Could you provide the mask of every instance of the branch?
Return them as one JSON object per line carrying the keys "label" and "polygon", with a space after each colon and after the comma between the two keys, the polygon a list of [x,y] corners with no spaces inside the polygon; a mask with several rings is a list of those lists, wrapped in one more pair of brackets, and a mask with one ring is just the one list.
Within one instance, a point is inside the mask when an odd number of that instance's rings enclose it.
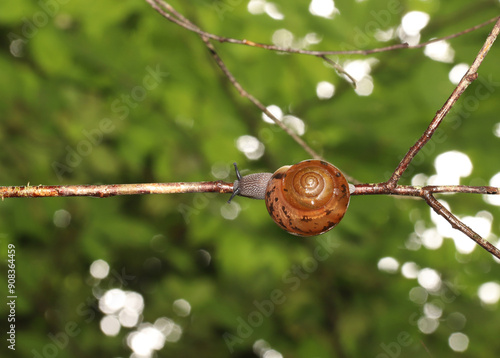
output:
{"label": "branch", "polygon": [[500,250],[493,245],[489,242],[484,239],[478,234],[465,224],[456,217],[448,210],[428,192],[425,192],[424,198],[428,204],[428,205],[432,207],[435,212],[443,217],[450,223],[453,228],[458,230],[462,232],[468,236],[478,244],[497,258],[500,259]]}
{"label": "branch", "polygon": [[453,228],[462,232],[473,240],[479,245],[499,259],[500,259],[500,250],[484,239],[461,221],[448,210],[437,200],[432,195],[436,193],[465,193],[489,195],[500,195],[500,188],[488,186],[482,186],[476,187],[460,185],[428,186],[422,187],[399,185],[392,187],[387,183],[381,183],[379,184],[362,184],[354,185],[354,190],[350,195],[395,195],[419,197],[424,199],[427,203],[435,212],[443,217],[450,223]]}
{"label": "branch", "polygon": [[215,49],[208,39],[209,38],[203,37],[202,39],[213,57],[218,65],[224,73],[231,83],[238,91],[242,97],[248,98],[253,104],[269,117],[283,130],[298,144],[309,154],[315,159],[322,159],[320,155],[316,153],[313,149],[308,146],[306,142],[295,133],[291,129],[284,125],[284,123],[276,118],[261,102],[252,95],[245,90],[232,74],[217,53]]}
{"label": "branch", "polygon": [[444,118],[449,112],[452,107],[466,89],[478,76],[477,71],[496,39],[500,31],[500,17],[496,17],[497,21],[471,66],[467,72],[463,77],[451,95],[440,110],[438,111],[426,130],[420,138],[410,149],[401,161],[389,180],[387,181],[388,187],[395,187],[412,160],[430,139]]}
{"label": "branch", "polygon": [[169,20],[185,28],[198,34],[208,49],[218,65],[234,87],[235,87],[242,97],[249,99],[252,103],[270,118],[283,130],[313,158],[316,159],[323,159],[320,155],[313,150],[307,143],[289,128],[273,114],[257,99],[244,89],[229,70],[221,58],[217,53],[214,47],[209,40],[215,36],[204,31],[180,14],[169,4],[159,0],[146,0],[156,11]]}
{"label": "branch", "polygon": [[381,194],[421,197],[439,214],[445,218],[453,227],[463,232],[500,260],[500,252],[471,229],[454,216],[433,197],[432,193],[457,192],[492,194],[498,194],[498,188],[486,187],[444,186],[435,187],[429,186],[423,188],[397,185],[400,179],[413,159],[430,139],[444,118],[469,85],[478,77],[477,70],[492,46],[500,30],[500,17],[496,17],[486,22],[455,34],[425,42],[411,47],[406,44],[401,44],[370,50],[342,51],[314,51],[286,48],[258,43],[247,40],[240,40],[222,37],[203,31],[179,13],[169,4],[160,0],[145,0],[163,16],[178,25],[196,33],[200,36],[211,53],[215,60],[226,76],[243,97],[247,98],[263,112],[265,113],[311,155],[315,158],[320,158],[305,142],[286,127],[255,98],[243,89],[216,52],[210,40],[239,44],[262,48],[268,50],[317,56],[331,63],[325,55],[354,54],[362,55],[405,48],[420,48],[431,43],[457,37],[475,30],[495,21],[496,23],[474,61],[449,98],[433,119],[424,133],[410,149],[401,161],[387,182],[378,184],[360,184],[355,186],[352,195]]}
{"label": "branch", "polygon": [[19,186],[4,186],[0,187],[0,196],[2,199],[11,197],[29,197],[33,198],[40,197],[61,197],[86,196],[102,198],[120,195],[168,194],[185,193],[216,192],[215,193],[233,193],[233,183],[228,183],[221,181],[213,181],[211,182],[185,182],[163,183],[127,184],[95,185],[59,185]]}
{"label": "branch", "polygon": [[[232,74],[217,53],[210,40],[214,40],[223,43],[229,43],[245,45],[275,51],[292,53],[316,56],[330,63],[339,71],[347,76],[356,87],[356,81],[335,63],[325,55],[354,54],[364,55],[406,48],[420,48],[432,43],[460,36],[478,29],[496,21],[500,21],[500,17],[493,18],[483,23],[457,33],[425,42],[411,47],[406,43],[368,50],[342,51],[315,51],[287,48],[254,42],[249,40],[241,40],[223,37],[203,31],[177,11],[169,4],[161,0],[146,0],[157,12],[170,21],[182,27],[199,35],[211,53],[218,65],[232,84],[243,97],[247,98],[258,108],[276,123],[282,129],[314,159],[324,159],[313,150],[306,142],[280,121],[258,100],[244,89]],[[410,150],[403,159],[388,182],[390,186],[395,186],[413,158],[430,139],[437,127],[461,94],[477,77],[477,69],[497,36],[490,34],[489,38],[491,42],[488,47],[485,43],[482,57],[479,55],[450,98],[432,121],[427,130],[420,139]],[[358,182],[347,174],[347,179],[353,182]]]}
{"label": "branch", "polygon": [[[58,185],[18,186],[0,186],[0,198],[10,198],[67,197],[82,196],[104,198],[121,195],[169,194],[209,192],[227,194],[233,193],[233,184],[221,181],[213,181],[209,182],[184,182],[162,183],[128,184],[94,185]],[[358,184],[351,195],[399,195],[409,197],[422,197],[439,214],[449,221],[452,227],[463,232],[496,257],[500,259],[500,251],[451,214],[446,208],[433,197],[431,193],[451,193],[462,192],[480,194],[500,194],[500,188],[486,186],[480,187],[473,187],[460,185],[454,186],[432,186],[420,187],[399,185],[393,188],[388,187],[387,182],[378,184]]]}
{"label": "branch", "polygon": [[424,198],[426,194],[449,193],[464,193],[490,195],[500,195],[500,188],[488,186],[478,186],[452,185],[443,185],[435,186],[431,185],[422,187],[406,185],[398,185],[395,187],[391,187],[386,183],[379,183],[377,184],[358,184],[354,185],[354,191],[350,194],[354,196],[359,195],[388,195],[411,196],[415,196]]}
{"label": "branch", "polygon": [[[225,194],[233,193],[233,183],[218,181],[207,181],[203,182],[182,182],[160,183],[119,184],[99,185],[64,185],[12,186],[0,186],[0,198],[26,197],[58,197],[87,196],[103,198],[112,196],[125,195],[170,194],[210,192]],[[399,185],[393,188],[388,187],[386,183],[377,184],[355,184],[351,196],[364,195],[390,195],[423,197],[428,194],[445,193],[462,193],[492,195],[500,195],[500,188],[488,186],[471,186],[459,185],[437,186],[427,186],[423,187],[406,185]]]}
{"label": "branch", "polygon": [[[401,161],[389,180],[377,187],[380,190],[386,189],[392,194],[394,189],[398,188],[397,184],[403,174],[406,170],[413,159],[431,138],[442,121],[467,87],[478,77],[477,71],[493,44],[500,32],[500,17],[496,17],[497,21],[478,54],[470,67],[441,109],[437,113],[422,136],[410,149]],[[418,196],[422,197],[434,211],[446,219],[452,226],[452,227],[461,231],[468,236],[486,250],[491,253],[500,260],[500,251],[491,244],[485,240],[457,218],[435,199],[431,194],[447,188],[443,186],[438,189],[432,190],[427,187],[422,189]],[[498,188],[483,187],[483,190],[487,193],[491,192],[498,195]],[[459,189],[464,189],[464,186]]]}
{"label": "branch", "polygon": [[[328,51],[317,51],[282,47],[273,45],[255,42],[250,40],[229,38],[205,32],[185,18],[179,13],[169,4],[160,0],[146,0],[150,5],[164,17],[180,26],[201,36],[222,43],[228,43],[249,46],[273,51],[322,57],[329,55],[365,55],[403,49],[413,49],[420,48],[432,43],[458,37],[476,30],[496,21],[498,17],[493,18],[483,23],[457,33],[442,37],[430,40],[426,42],[411,46],[406,43],[397,44],[374,49],[362,50]],[[168,11],[163,11],[162,7]]]}

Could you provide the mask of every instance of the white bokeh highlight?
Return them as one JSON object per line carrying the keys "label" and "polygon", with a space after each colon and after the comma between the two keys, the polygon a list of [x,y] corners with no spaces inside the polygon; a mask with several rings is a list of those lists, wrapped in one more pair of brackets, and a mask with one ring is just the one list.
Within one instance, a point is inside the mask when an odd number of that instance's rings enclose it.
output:
{"label": "white bokeh highlight", "polygon": [[436,175],[431,176],[428,180],[428,185],[458,185],[460,182],[460,178],[469,176],[471,174],[473,167],[471,160],[467,155],[458,151],[449,151],[440,154],[435,158],[434,164],[436,171]]}
{"label": "white bokeh highlight", "polygon": [[273,33],[272,38],[272,42],[273,44],[282,48],[293,48],[294,40],[294,36],[289,30],[285,29],[278,29]]}
{"label": "white bokeh highlight", "polygon": [[485,304],[492,305],[497,304],[497,303],[500,299],[500,285],[496,282],[489,282],[482,284],[478,289],[478,296],[482,303]]}
{"label": "white bokeh highlight", "polygon": [[443,40],[437,42],[431,43],[427,45],[424,50],[425,55],[433,60],[440,62],[448,63],[452,63],[454,58],[455,52],[449,43]]}
{"label": "white bokeh highlight", "polygon": [[250,0],[247,6],[248,11],[252,14],[255,15],[263,14],[265,11],[266,0]]}
{"label": "white bokeh highlight", "polygon": [[[483,197],[486,202],[492,205],[496,206],[500,206],[500,195],[484,195]],[[500,187],[500,172],[494,175],[490,180],[489,185],[495,187]]]}
{"label": "white bokeh highlight", "polygon": [[189,315],[191,311],[191,306],[189,302],[187,300],[183,299],[178,299],[173,302],[173,309],[176,314],[181,317],[185,317]]}
{"label": "white bokeh highlight", "polygon": [[429,268],[424,268],[419,271],[417,278],[419,284],[429,292],[437,292],[441,287],[442,282],[440,276],[437,271]]}
{"label": "white bokeh highlight", "polygon": [[227,220],[235,220],[239,215],[241,211],[241,207],[239,203],[236,201],[230,201],[232,202],[228,205],[222,205],[220,208],[220,212],[222,217]]}
{"label": "white bokeh highlight", "polygon": [[300,136],[304,135],[305,131],[305,124],[303,120],[295,116],[291,115],[285,115],[282,120],[283,124],[291,130],[296,134]]}
{"label": "white bokeh highlight", "polygon": [[99,307],[102,312],[106,314],[112,314],[118,311],[125,306],[126,299],[126,294],[123,290],[119,289],[113,289],[106,291],[104,295],[99,299]]}
{"label": "white bokeh highlight", "polygon": [[109,336],[116,336],[120,331],[121,326],[119,320],[114,316],[110,315],[106,315],[101,319],[100,324],[101,331],[106,335]]}
{"label": "white bokeh highlight", "polygon": [[398,261],[395,258],[391,257],[384,257],[379,260],[377,266],[380,271],[383,271],[389,273],[394,273],[398,271],[399,265]]}
{"label": "white bokeh highlight", "polygon": [[420,305],[424,304],[427,300],[429,295],[428,291],[422,287],[415,287],[410,290],[409,295],[410,300],[415,303]]}
{"label": "white bokeh highlight", "polygon": [[[266,107],[269,112],[273,115],[280,121],[282,120],[283,116],[283,112],[280,107],[279,107],[276,105],[268,105],[270,106]],[[263,122],[275,124],[274,120],[270,118],[267,114],[263,113],[262,115],[262,119],[265,121]]]}
{"label": "white bokeh highlight", "polygon": [[264,144],[260,142],[257,138],[249,135],[244,135],[239,137],[236,141],[236,145],[237,149],[241,151],[248,159],[255,160],[259,159],[264,154],[265,148]]}
{"label": "white bokeh highlight", "polygon": [[418,277],[419,270],[419,266],[414,262],[405,262],[401,267],[401,272],[404,277],[408,279],[414,279]]}
{"label": "white bokeh highlight", "polygon": [[53,222],[55,226],[60,228],[64,228],[68,227],[71,222],[71,214],[67,211],[63,209],[55,211],[55,212],[53,216]]}
{"label": "white bokeh highlight", "polygon": [[429,14],[423,12],[417,11],[411,11],[403,16],[401,25],[403,30],[407,35],[411,36],[415,36],[419,35],[421,30],[427,25],[430,19]]}
{"label": "white bokeh highlight", "polygon": [[468,70],[470,66],[464,63],[461,63],[456,65],[450,70],[448,77],[452,84],[457,85],[463,77]]}
{"label": "white bokeh highlight", "polygon": [[441,247],[443,243],[444,238],[441,236],[436,228],[429,228],[424,231],[421,236],[421,241],[424,247],[431,250],[435,250]]}
{"label": "white bokeh highlight", "polygon": [[266,2],[264,6],[264,12],[270,17],[275,20],[283,20],[285,17],[283,13],[281,13],[277,6],[274,3],[270,2]]}
{"label": "white bokeh highlight", "polygon": [[457,333],[452,333],[449,337],[448,341],[450,348],[454,351],[459,352],[463,352],[467,350],[469,344],[469,340],[468,336],[460,332],[455,332]]}
{"label": "white bokeh highlight", "polygon": [[424,303],[423,311],[426,317],[433,319],[437,319],[441,318],[443,312],[442,308],[437,306],[437,305],[430,303],[426,303],[425,305]]}
{"label": "white bokeh highlight", "polygon": [[99,279],[103,279],[107,277],[109,273],[110,269],[109,265],[106,261],[99,259],[95,261],[90,265],[90,273],[94,278]]}
{"label": "white bokeh highlight", "polygon": [[309,12],[313,15],[322,17],[327,18],[332,18],[334,15],[339,13],[339,10],[336,8],[333,0],[312,0],[309,6]]}
{"label": "white bokeh highlight", "polygon": [[500,123],[496,123],[493,130],[493,134],[497,137],[500,138]]}
{"label": "white bokeh highlight", "polygon": [[417,325],[420,331],[425,334],[430,334],[434,333],[439,326],[439,321],[436,319],[431,318],[424,316],[418,320],[418,321]]}
{"label": "white bokeh highlight", "polygon": [[144,324],[136,331],[129,334],[127,338],[127,343],[132,350],[138,355],[144,357],[151,357],[155,351],[162,349],[165,343],[165,335],[159,330],[155,327],[149,324]]}
{"label": "white bokeh highlight", "polygon": [[324,100],[332,98],[335,92],[335,86],[331,83],[326,81],[322,81],[317,84],[316,89],[316,93],[319,99]]}
{"label": "white bokeh highlight", "polygon": [[[373,66],[377,64],[379,60],[372,58],[361,60],[347,61],[343,66],[346,73],[353,77],[356,81],[356,87],[355,92],[360,96],[369,96],[373,92],[374,86],[373,80],[370,74]],[[352,81],[350,80],[344,75],[344,76],[348,81]]]}

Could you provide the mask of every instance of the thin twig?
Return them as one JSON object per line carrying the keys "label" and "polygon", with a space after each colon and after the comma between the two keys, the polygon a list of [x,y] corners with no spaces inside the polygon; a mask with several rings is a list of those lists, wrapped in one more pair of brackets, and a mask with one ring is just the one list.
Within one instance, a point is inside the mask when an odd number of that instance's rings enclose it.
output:
{"label": "thin twig", "polygon": [[464,233],[478,244],[497,258],[500,259],[500,250],[493,245],[489,242],[484,239],[478,234],[456,217],[428,192],[425,192],[424,198],[428,204],[435,212],[443,217],[450,223],[453,228],[458,230]]}
{"label": "thin twig", "polygon": [[[181,26],[199,34],[202,40],[214,59],[225,75],[241,95],[249,100],[258,108],[270,118],[310,155],[313,159],[324,159],[315,151],[299,136],[289,128],[273,114],[257,99],[243,88],[243,87],[229,70],[221,58],[216,51],[209,39],[214,36],[203,31],[198,27],[179,13],[171,6],[163,1],[153,0],[145,0],[149,3],[163,16]],[[166,12],[160,6],[164,7],[167,11],[171,12],[174,16]]]}
{"label": "thin twig", "polygon": [[[497,21],[474,61],[455,89],[443,106],[437,113],[424,133],[420,138],[410,149],[401,161],[389,180],[380,186],[385,187],[391,191],[398,187],[397,184],[403,174],[413,159],[431,138],[434,133],[444,118],[461,95],[472,82],[477,79],[478,75],[477,71],[493,44],[500,32],[500,17],[496,17]],[[452,227],[461,231],[468,236],[486,250],[491,253],[500,260],[500,251],[490,243],[485,240],[457,218],[438,201],[432,195],[437,189],[432,190],[428,187],[422,189],[421,197],[425,199],[428,204],[437,213],[446,219],[452,226]],[[487,188],[486,192],[498,193],[498,188]]]}
{"label": "thin twig", "polygon": [[500,16],[496,23],[474,61],[467,72],[463,77],[451,95],[440,110],[438,111],[433,119],[424,133],[420,138],[410,149],[401,161],[389,180],[387,182],[388,187],[395,187],[403,174],[408,167],[412,160],[430,139],[439,125],[455,103],[466,89],[478,76],[477,71],[482,62],[496,39],[500,31]]}
{"label": "thin twig", "polygon": [[402,185],[398,185],[395,187],[390,188],[384,183],[379,183],[377,184],[358,184],[354,185],[354,190],[350,195],[391,195],[424,197],[427,193],[431,194],[448,193],[465,193],[472,194],[495,195],[500,195],[500,188],[489,186],[477,186],[455,185],[443,185],[435,186],[431,185],[420,187],[421,186]]}
{"label": "thin twig", "polygon": [[[236,44],[260,48],[273,51],[315,56],[320,57],[328,55],[365,55],[403,49],[414,49],[424,47],[429,44],[436,42],[458,37],[476,30],[496,21],[498,17],[493,18],[483,23],[457,33],[442,37],[430,40],[426,42],[411,46],[406,43],[397,44],[374,49],[362,50],[328,51],[317,51],[283,47],[255,42],[250,40],[229,38],[206,32],[195,26],[190,21],[184,22],[185,18],[176,11],[172,6],[165,2],[160,0],[146,0],[152,7],[169,20],[185,28],[190,31],[196,32],[197,34],[222,43],[227,43]],[[160,6],[175,15],[175,18],[160,8]]]}
{"label": "thin twig", "polygon": [[185,182],[163,183],[125,184],[95,185],[58,185],[18,186],[4,186],[0,187],[0,198],[27,197],[35,198],[38,197],[61,197],[86,196],[103,198],[120,195],[168,194],[209,192],[220,193],[233,193],[233,183],[228,183],[221,181],[214,181],[210,182]]}
{"label": "thin twig", "polygon": [[[6,186],[0,187],[0,195],[2,202],[6,198],[17,198],[64,197],[81,196],[103,198],[122,195],[169,194],[210,192],[228,194],[233,192],[233,184],[221,181],[213,181],[211,182],[185,182],[163,183],[129,184],[94,185],[58,185],[18,186]],[[473,239],[477,243],[495,256],[500,259],[500,251],[463,223],[450,212],[433,197],[431,193],[462,192],[485,194],[500,194],[500,188],[490,187],[446,186],[428,186],[424,187],[400,186],[390,189],[383,184],[362,184],[355,186],[355,191],[350,195],[367,195],[386,194],[408,196],[418,196],[424,198],[429,205],[439,214],[446,218],[454,228],[461,231]]]}
{"label": "thin twig", "polygon": [[[341,51],[313,51],[278,47],[278,46],[262,44],[247,40],[240,40],[222,37],[203,31],[175,10],[172,6],[161,0],[145,0],[156,10],[167,19],[199,35],[226,76],[243,97],[247,98],[263,112],[267,115],[298,143],[315,158],[320,158],[305,142],[286,127],[255,98],[243,88],[228,69],[216,51],[210,40],[246,45],[276,51],[317,56],[337,67],[326,55],[353,54],[359,54],[363,55],[405,48],[420,48],[432,43],[460,36],[475,30],[495,21],[497,22],[474,61],[449,98],[437,113],[424,133],[410,149],[401,161],[388,181],[384,183],[374,184],[360,184],[355,186],[352,195],[384,194],[389,195],[399,195],[423,198],[432,209],[443,217],[456,229],[460,230],[488,251],[500,259],[500,251],[481,237],[457,218],[432,196],[433,193],[458,192],[489,194],[498,194],[500,189],[492,187],[442,186],[415,187],[398,185],[399,180],[413,159],[431,138],[437,128],[452,107],[469,85],[478,77],[477,70],[481,64],[498,35],[500,28],[500,17],[496,17],[484,23],[448,36],[432,40],[413,46],[406,44],[399,44],[371,50]],[[351,76],[345,74],[352,80]]]}
{"label": "thin twig", "polygon": [[355,191],[350,195],[376,195],[380,194],[391,195],[411,196],[423,198],[427,203],[435,212],[443,217],[450,223],[453,228],[462,232],[473,240],[479,245],[499,259],[500,259],[500,250],[484,239],[467,225],[466,225],[450,212],[447,208],[432,196],[436,193],[467,193],[489,195],[500,195],[500,188],[488,186],[473,187],[462,185],[453,185],[433,186],[431,185],[423,187],[399,185],[392,187],[388,187],[386,182],[378,184],[363,184],[355,185]]}
{"label": "thin twig", "polygon": [[220,57],[215,50],[215,49],[208,39],[209,38],[202,38],[206,46],[215,60],[218,65],[232,84],[235,87],[242,97],[249,99],[253,104],[269,117],[284,131],[298,144],[309,154],[315,159],[322,159],[320,155],[313,150],[304,140],[289,128],[273,114],[257,99],[252,95],[245,90],[228,69]]}
{"label": "thin twig", "polygon": [[[94,185],[74,185],[0,186],[0,198],[28,197],[58,197],[81,196],[107,197],[121,195],[167,194],[210,192],[225,194],[233,192],[233,183],[218,181],[207,181],[203,182],[187,182],[153,183]],[[500,188],[488,186],[445,185],[435,186],[431,185],[422,187],[407,185],[399,185],[393,188],[388,188],[384,182],[377,184],[356,184],[351,195],[394,195],[412,197],[423,197],[428,194],[449,193],[462,193],[492,195],[500,195]]]}
{"label": "thin twig", "polygon": [[347,77],[349,78],[349,79],[352,83],[354,88],[358,87],[357,86],[357,82],[355,78],[353,77],[340,65],[326,56],[327,55],[320,55],[317,57],[319,57],[328,63],[336,69],[339,73],[343,74]]}

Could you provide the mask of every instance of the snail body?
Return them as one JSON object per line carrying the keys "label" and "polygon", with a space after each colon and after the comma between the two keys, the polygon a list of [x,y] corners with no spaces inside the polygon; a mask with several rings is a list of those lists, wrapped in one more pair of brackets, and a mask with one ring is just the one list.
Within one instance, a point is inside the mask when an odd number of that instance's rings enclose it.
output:
{"label": "snail body", "polygon": [[320,160],[306,160],[294,165],[281,167],[273,173],[264,173],[252,174],[242,177],[235,164],[238,180],[234,182],[232,199],[236,195],[265,200],[267,209],[274,221],[285,230],[294,235],[301,236],[312,236],[321,234],[328,231],[338,224],[343,217],[349,204],[350,194],[349,184],[340,170],[331,164]]}

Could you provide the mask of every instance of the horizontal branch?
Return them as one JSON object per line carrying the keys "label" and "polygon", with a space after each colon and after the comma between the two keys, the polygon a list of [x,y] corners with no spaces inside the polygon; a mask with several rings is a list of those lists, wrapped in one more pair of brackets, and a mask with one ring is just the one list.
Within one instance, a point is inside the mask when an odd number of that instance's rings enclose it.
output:
{"label": "horizontal branch", "polygon": [[[182,182],[160,183],[119,184],[99,185],[64,185],[12,186],[0,186],[0,198],[27,197],[66,197],[77,196],[106,197],[124,195],[167,194],[210,192],[224,194],[229,194],[233,192],[233,183],[218,181],[207,181],[203,182]],[[424,187],[405,185],[399,185],[395,187],[389,187],[386,182],[376,184],[356,184],[351,195],[393,195],[419,197],[424,198],[426,194],[449,193],[462,193],[492,195],[500,195],[500,188],[488,186],[478,186],[478,187],[462,185],[424,186]]]}
{"label": "horizontal branch", "polygon": [[489,186],[481,186],[451,185],[445,185],[435,186],[431,185],[422,187],[418,186],[402,185],[397,185],[396,187],[392,187],[385,183],[379,183],[377,184],[358,184],[354,185],[354,191],[350,195],[389,195],[412,196],[424,197],[427,193],[431,194],[444,193],[464,193],[490,195],[500,195],[500,188]]}
{"label": "horizontal branch", "polygon": [[184,17],[178,12],[167,2],[160,0],[144,0],[148,3],[158,12],[170,21],[188,30],[196,33],[202,37],[223,43],[237,44],[259,48],[272,51],[283,52],[321,57],[329,55],[366,55],[383,52],[404,49],[414,49],[424,47],[429,44],[458,37],[476,30],[485,26],[493,22],[497,21],[498,17],[493,18],[483,23],[457,33],[442,37],[433,39],[416,45],[411,46],[406,43],[395,44],[380,48],[364,50],[333,50],[328,51],[314,50],[309,50],[277,46],[275,45],[260,43],[245,39],[238,39],[219,36],[202,30]]}
{"label": "horizontal branch", "polygon": [[219,193],[233,193],[233,183],[228,183],[221,181],[212,181],[210,182],[185,182],[163,183],[123,184],[99,185],[59,185],[19,186],[6,186],[0,187],[0,196],[2,199],[12,197],[59,197],[86,196],[103,198],[112,196],[123,195],[165,194],[188,193],[210,192]]}
{"label": "horizontal branch", "polygon": [[[233,193],[233,184],[221,181],[213,181],[209,182],[185,182],[130,184],[88,185],[70,185],[4,186],[0,187],[0,195],[1,199],[15,197],[28,197],[32,198],[43,197],[65,197],[82,196],[103,198],[108,197],[122,195],[167,194],[211,192],[225,194]],[[426,201],[432,209],[445,218],[454,228],[459,229],[500,260],[500,251],[450,213],[445,207],[431,195],[438,193],[453,193],[500,194],[500,188],[486,186],[480,187],[472,187],[460,185],[452,186],[427,186],[423,187],[399,185],[392,187],[387,183],[361,184],[354,185],[354,190],[350,195],[399,195],[409,197],[420,197]]]}
{"label": "horizontal branch", "polygon": [[175,10],[171,5],[161,0],[146,0],[154,9],[167,19],[182,27],[199,35],[226,76],[243,97],[247,97],[251,102],[283,128],[292,138],[315,158],[320,157],[304,141],[289,130],[254,97],[244,89],[235,78],[218,55],[210,40],[257,47],[268,50],[316,56],[321,58],[330,63],[333,62],[325,56],[335,54],[360,54],[365,55],[380,52],[406,48],[419,48],[435,42],[456,37],[475,30],[488,24],[496,21],[495,25],[472,64],[442,108],[438,111],[423,134],[409,150],[386,182],[377,184],[361,184],[355,185],[352,195],[372,195],[377,194],[398,195],[423,198],[434,211],[443,217],[455,228],[467,235],[485,249],[500,260],[500,251],[483,239],[476,233],[454,216],[438,201],[434,199],[433,193],[460,192],[486,194],[498,194],[498,188],[487,187],[441,186],[436,187],[428,186],[424,187],[402,186],[398,184],[400,179],[414,158],[428,142],[440,124],[458,99],[467,88],[478,76],[477,70],[495,41],[500,31],[500,17],[496,17],[484,23],[458,33],[441,38],[428,41],[412,47],[405,43],[372,50],[338,51],[314,51],[286,48],[254,42],[249,40],[241,40],[222,37],[204,31]]}

